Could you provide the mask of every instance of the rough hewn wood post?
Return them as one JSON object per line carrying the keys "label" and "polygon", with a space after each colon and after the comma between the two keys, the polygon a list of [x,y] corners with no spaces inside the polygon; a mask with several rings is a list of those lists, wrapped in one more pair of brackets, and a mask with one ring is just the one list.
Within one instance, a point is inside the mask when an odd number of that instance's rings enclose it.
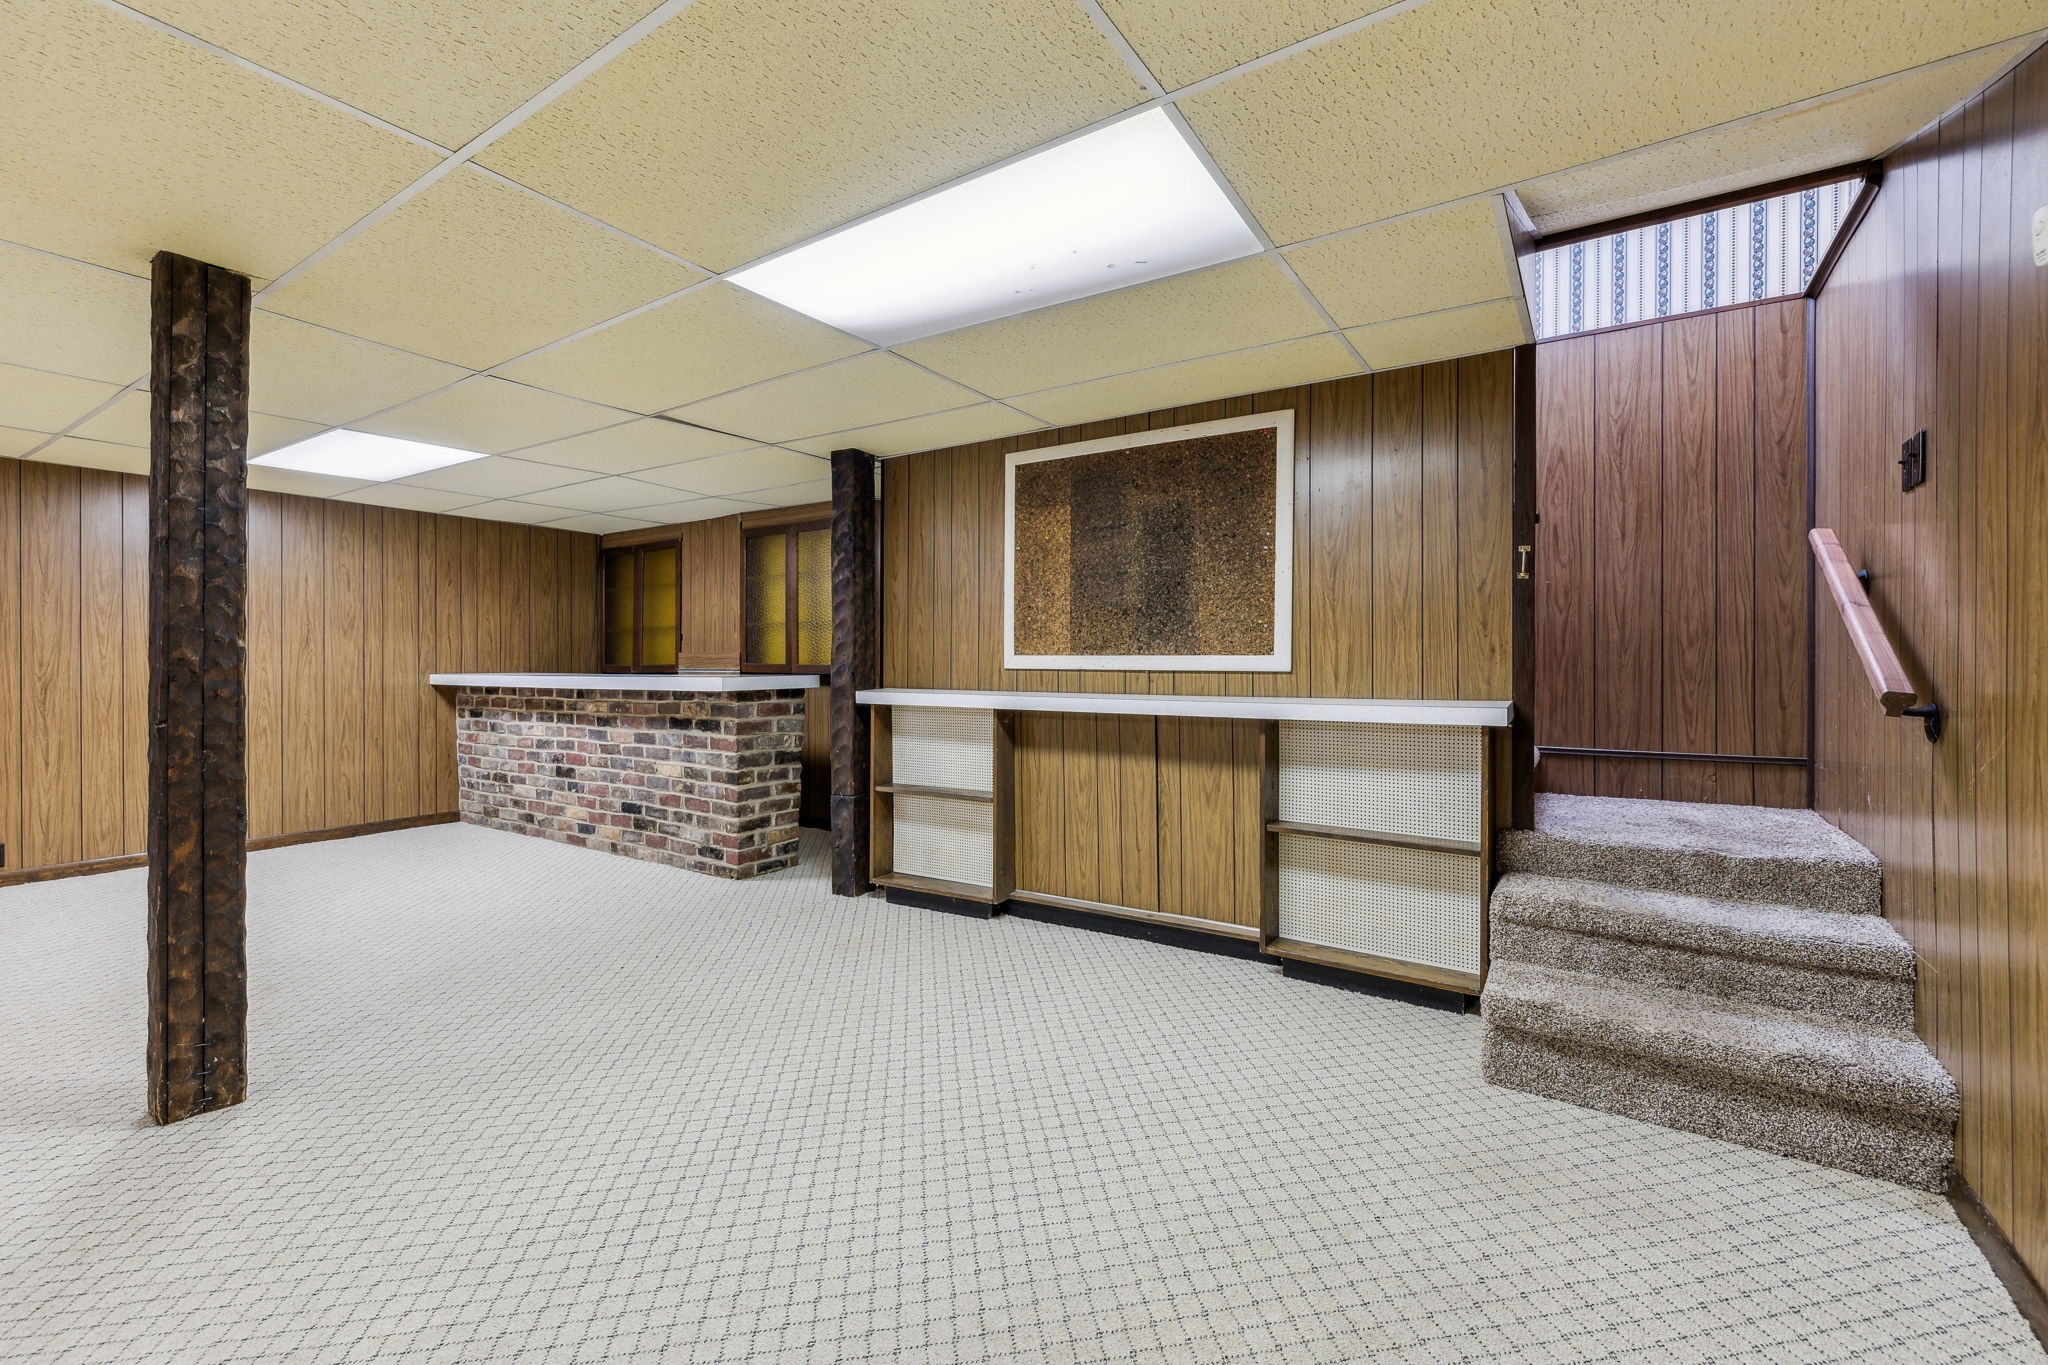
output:
{"label": "rough hewn wood post", "polygon": [[246,1090],[244,636],[249,280],[242,275],[169,253],[158,253],[152,267],[148,882],[150,943],[149,1110],[159,1125],[242,1101]]}
{"label": "rough hewn wood post", "polygon": [[876,590],[878,521],[874,456],[850,448],[831,453],[832,515],[833,650],[830,680],[832,887],[835,894],[854,897],[870,891],[870,718],[854,700],[856,691],[876,687],[879,680],[879,627]]}

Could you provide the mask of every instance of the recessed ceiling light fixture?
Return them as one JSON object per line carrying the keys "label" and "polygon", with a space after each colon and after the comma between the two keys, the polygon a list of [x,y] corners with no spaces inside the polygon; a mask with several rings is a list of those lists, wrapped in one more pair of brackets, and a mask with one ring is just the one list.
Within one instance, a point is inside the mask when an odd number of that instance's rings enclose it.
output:
{"label": "recessed ceiling light fixture", "polygon": [[1255,254],[1262,249],[1252,229],[1163,110],[1157,109],[1041,151],[893,209],[728,276],[732,283],[879,345],[891,345]]}
{"label": "recessed ceiling light fixture", "polygon": [[250,460],[251,464],[368,481],[389,481],[484,457],[482,453],[345,429],[335,429]]}

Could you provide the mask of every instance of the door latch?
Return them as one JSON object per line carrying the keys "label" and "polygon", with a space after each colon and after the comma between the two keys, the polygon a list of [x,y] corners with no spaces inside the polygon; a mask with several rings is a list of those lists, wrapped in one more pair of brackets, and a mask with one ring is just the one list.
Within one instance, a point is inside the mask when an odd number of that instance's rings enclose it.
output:
{"label": "door latch", "polygon": [[1529,580],[1532,576],[1533,545],[1516,545],[1517,563],[1515,577],[1519,580]]}

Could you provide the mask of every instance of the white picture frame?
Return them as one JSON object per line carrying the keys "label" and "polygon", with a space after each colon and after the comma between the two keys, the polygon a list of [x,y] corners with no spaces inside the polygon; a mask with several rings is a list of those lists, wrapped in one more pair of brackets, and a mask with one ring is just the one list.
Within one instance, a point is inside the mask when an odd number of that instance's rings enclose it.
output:
{"label": "white picture frame", "polygon": [[[1285,409],[1014,453],[1006,457],[1004,482],[1003,617],[1004,665],[1006,669],[1096,671],[1291,672],[1294,468],[1294,410]],[[1238,432],[1273,429],[1275,440],[1274,613],[1273,650],[1265,655],[1031,655],[1017,654],[1015,639],[1016,535],[1016,489],[1018,468],[1027,464]]]}

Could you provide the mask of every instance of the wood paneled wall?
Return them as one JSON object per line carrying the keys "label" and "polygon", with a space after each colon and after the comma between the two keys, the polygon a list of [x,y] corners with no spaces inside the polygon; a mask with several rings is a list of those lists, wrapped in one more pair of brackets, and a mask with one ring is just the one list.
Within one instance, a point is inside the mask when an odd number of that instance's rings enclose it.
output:
{"label": "wood paneled wall", "polygon": [[[1884,858],[1886,914],[1919,951],[1919,1028],[1962,1088],[1958,1165],[2038,1279],[2048,1279],[2048,696],[2048,306],[2048,272],[2030,261],[2029,218],[2048,198],[2048,56],[2038,54],[1887,160],[1885,185],[1817,301],[1817,523],[1836,530],[1853,563],[1871,572],[1870,597],[1919,685],[1947,709],[1947,735],[1930,746],[1916,721],[1882,717],[1828,602],[1816,621],[1816,809]],[[1909,493],[1899,490],[1899,444],[1923,427],[1930,433],[1929,482]]]}
{"label": "wood paneled wall", "polygon": [[[1551,341],[1537,347],[1536,738],[1537,745],[1808,758],[1809,676],[1807,303],[1791,299]],[[1802,767],[1544,755],[1537,770],[1540,791],[1798,807],[1808,804],[1808,772]]]}
{"label": "wood paneled wall", "polygon": [[[1511,696],[1510,651],[1513,396],[1510,353],[1503,352],[892,459],[883,463],[883,680],[886,687],[1502,700]],[[1017,451],[1287,408],[1296,412],[1294,667],[1289,673],[1014,671],[1001,667],[1004,455]],[[1249,926],[1255,922],[1261,844],[1255,723],[1020,714],[1016,748],[1018,889],[1055,896]]]}
{"label": "wood paneled wall", "polygon": [[[258,492],[249,498],[248,688],[250,835],[259,838],[453,811],[456,807],[452,702],[425,682],[428,672],[485,669],[561,671],[594,667],[595,538],[565,532]],[[147,479],[65,466],[0,459],[0,840],[6,844],[6,871],[135,854],[143,851],[146,759]]]}

